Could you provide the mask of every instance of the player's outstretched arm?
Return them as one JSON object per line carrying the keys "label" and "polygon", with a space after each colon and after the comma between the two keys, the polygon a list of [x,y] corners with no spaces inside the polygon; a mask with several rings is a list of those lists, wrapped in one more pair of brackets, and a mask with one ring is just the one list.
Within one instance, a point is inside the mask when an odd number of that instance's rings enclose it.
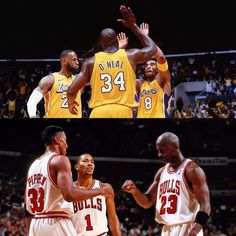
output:
{"label": "player's outstretched arm", "polygon": [[155,183],[152,184],[149,189],[150,190],[149,193],[142,193],[137,187],[132,180],[126,180],[122,186],[122,190],[124,191],[132,194],[137,204],[146,209],[150,208],[154,203],[156,199],[155,199],[154,195],[154,191],[153,190],[157,187]]}
{"label": "player's outstretched arm", "polygon": [[144,47],[145,48],[143,48],[139,50],[135,50],[134,55],[131,55],[133,56],[136,63],[143,63],[149,59],[157,52],[157,48],[156,45],[150,37],[144,33],[142,31],[137,25],[136,22],[136,18],[133,13],[131,9],[131,8],[121,5],[120,10],[122,15],[122,19],[118,19],[118,22],[122,23],[122,24],[130,29],[138,38]]}
{"label": "player's outstretched arm", "polygon": [[50,167],[50,173],[52,177],[53,180],[56,179],[56,183],[61,191],[62,194],[64,199],[69,202],[75,201],[75,202],[84,200],[100,195],[107,197],[111,197],[112,193],[109,187],[109,186],[106,185],[101,188],[97,189],[88,190],[82,189],[79,188],[74,186],[72,177],[70,161],[69,160],[66,156],[63,156],[59,155],[61,156],[56,156],[51,160]]}
{"label": "player's outstretched arm", "polygon": [[[171,94],[171,77],[168,66],[168,63],[165,56],[163,52],[158,45],[156,45],[158,49],[155,55],[156,61],[157,59],[157,67],[159,72],[158,81],[159,84],[163,89],[166,94],[170,96]],[[149,29],[149,24],[145,23],[140,24],[140,28],[145,34],[149,35],[150,27]]]}

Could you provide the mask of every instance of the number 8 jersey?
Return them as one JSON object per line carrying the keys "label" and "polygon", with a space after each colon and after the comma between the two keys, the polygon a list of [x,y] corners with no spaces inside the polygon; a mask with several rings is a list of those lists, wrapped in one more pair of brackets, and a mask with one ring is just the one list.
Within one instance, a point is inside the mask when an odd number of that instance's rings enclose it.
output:
{"label": "number 8 jersey", "polygon": [[170,97],[166,94],[165,94],[163,90],[158,83],[157,79],[154,79],[152,82],[144,81],[141,87],[140,92],[139,99],[140,105],[139,103],[137,118],[169,118],[169,115],[167,111],[168,105],[168,104]]}
{"label": "number 8 jersey", "polygon": [[166,164],[161,174],[158,186],[157,194],[156,209],[156,221],[161,224],[170,225],[180,224],[189,222],[194,221],[196,214],[199,210],[200,206],[193,192],[188,185],[185,178],[185,167],[193,160],[185,159],[181,165],[175,170],[170,167],[170,164]]}
{"label": "number 8 jersey", "polygon": [[64,200],[60,190],[56,183],[54,183],[50,175],[49,164],[52,158],[57,154],[53,152],[47,152],[39,158],[34,161],[30,167],[28,173],[27,178],[25,198],[27,211],[33,215],[35,215],[35,218],[47,218],[60,217],[69,218],[73,213],[69,207],[62,208],[62,204]]}

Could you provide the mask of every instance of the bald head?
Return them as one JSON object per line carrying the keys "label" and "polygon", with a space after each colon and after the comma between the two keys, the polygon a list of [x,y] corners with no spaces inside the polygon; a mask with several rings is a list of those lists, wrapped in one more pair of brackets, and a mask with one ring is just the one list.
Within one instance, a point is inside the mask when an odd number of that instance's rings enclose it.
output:
{"label": "bald head", "polygon": [[100,45],[103,49],[108,47],[113,46],[118,47],[118,43],[117,36],[116,32],[112,29],[110,28],[106,28],[102,30],[99,37],[99,43]]}
{"label": "bald head", "polygon": [[178,137],[174,133],[168,132],[161,134],[158,138],[156,142],[156,148],[158,152],[158,157],[162,160],[167,163],[178,163],[180,159],[182,160],[183,158],[179,148],[179,141]]}
{"label": "bald head", "polygon": [[179,138],[174,133],[168,132],[164,132],[166,133],[161,134],[158,138],[156,142],[158,145],[158,143],[161,144],[174,144],[178,146],[179,146]]}

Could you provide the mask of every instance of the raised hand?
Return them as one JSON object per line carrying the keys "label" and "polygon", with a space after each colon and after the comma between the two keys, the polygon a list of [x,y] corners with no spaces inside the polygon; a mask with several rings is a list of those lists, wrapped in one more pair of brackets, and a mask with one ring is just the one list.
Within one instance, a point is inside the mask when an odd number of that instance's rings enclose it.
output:
{"label": "raised hand", "polygon": [[122,32],[120,33],[119,33],[117,37],[119,45],[119,49],[126,49],[126,48],[128,44],[128,37],[126,37],[126,34]]}
{"label": "raised hand", "polygon": [[122,18],[124,19],[118,19],[118,22],[120,22],[125,26],[129,28],[134,27],[132,26],[136,25],[136,18],[133,13],[130,7],[126,8],[128,7],[121,5],[120,8],[121,14],[122,12]]}
{"label": "raised hand", "polygon": [[140,29],[147,35],[149,35],[149,24],[145,23],[143,23],[140,25]]}
{"label": "raised hand", "polygon": [[133,181],[131,180],[126,180],[122,186],[123,187],[121,187],[123,191],[130,193],[134,193],[137,189],[137,188]]}

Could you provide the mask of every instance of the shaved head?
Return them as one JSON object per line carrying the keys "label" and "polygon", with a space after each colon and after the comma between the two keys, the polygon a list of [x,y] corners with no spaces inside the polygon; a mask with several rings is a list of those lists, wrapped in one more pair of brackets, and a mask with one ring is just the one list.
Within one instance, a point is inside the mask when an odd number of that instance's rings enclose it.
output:
{"label": "shaved head", "polygon": [[156,143],[169,144],[174,144],[179,146],[179,138],[174,133],[168,132],[164,132],[166,133],[161,134],[158,138],[156,142]]}
{"label": "shaved head", "polygon": [[112,29],[110,28],[106,28],[102,30],[99,37],[99,44],[103,49],[111,46],[114,46],[118,47],[118,41],[116,32]]}
{"label": "shaved head", "polygon": [[179,160],[183,158],[179,148],[179,138],[173,133],[169,132],[165,132],[158,137],[156,143],[156,148],[158,152],[158,157],[167,163],[178,163],[179,161]]}

